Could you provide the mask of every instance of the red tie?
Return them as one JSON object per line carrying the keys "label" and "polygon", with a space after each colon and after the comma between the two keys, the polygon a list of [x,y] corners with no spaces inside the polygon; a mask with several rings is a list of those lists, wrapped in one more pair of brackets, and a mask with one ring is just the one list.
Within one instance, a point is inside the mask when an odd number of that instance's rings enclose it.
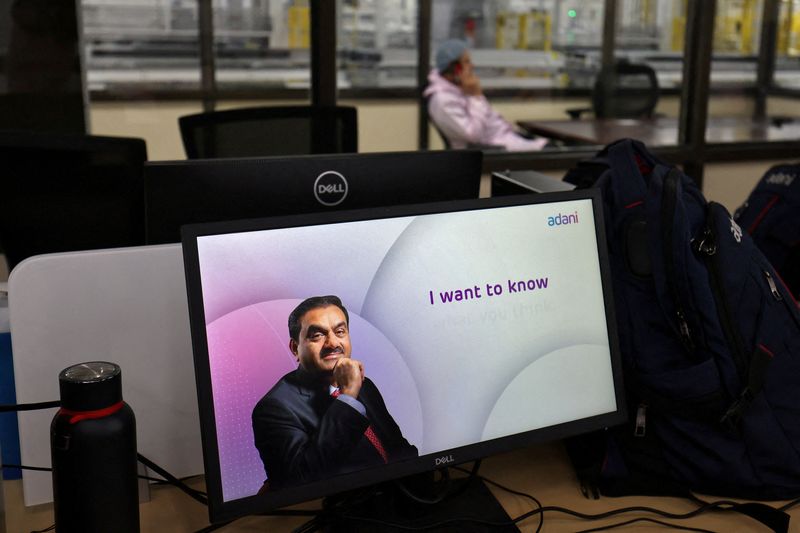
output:
{"label": "red tie", "polygon": [[[384,463],[388,463],[388,456],[379,438],[370,425],[365,431],[364,435],[371,443],[382,458]],[[332,398],[337,398],[340,394],[340,390],[336,389],[331,393]]]}

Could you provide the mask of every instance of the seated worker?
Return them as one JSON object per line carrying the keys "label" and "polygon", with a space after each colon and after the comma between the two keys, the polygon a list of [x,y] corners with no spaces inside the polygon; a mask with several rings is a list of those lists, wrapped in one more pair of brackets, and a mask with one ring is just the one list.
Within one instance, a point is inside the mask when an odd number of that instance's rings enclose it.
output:
{"label": "seated worker", "polygon": [[529,151],[540,150],[548,143],[548,139],[542,138],[529,139],[516,132],[512,124],[507,121],[492,108],[482,93],[479,78],[475,75],[466,42],[456,39],[444,41],[437,49],[434,68],[428,76],[429,84],[423,93],[428,99],[428,111],[430,117],[450,142],[453,148],[465,148],[469,144],[498,145],[510,151]]}
{"label": "seated worker", "polygon": [[364,364],[352,358],[349,332],[349,315],[337,296],[316,296],[304,300],[290,314],[288,320],[290,350],[298,360],[299,368],[285,375],[257,404],[252,413],[254,439],[268,477],[261,491],[296,485],[419,455],[417,449],[404,438],[399,427],[389,412],[377,387],[365,374]]}

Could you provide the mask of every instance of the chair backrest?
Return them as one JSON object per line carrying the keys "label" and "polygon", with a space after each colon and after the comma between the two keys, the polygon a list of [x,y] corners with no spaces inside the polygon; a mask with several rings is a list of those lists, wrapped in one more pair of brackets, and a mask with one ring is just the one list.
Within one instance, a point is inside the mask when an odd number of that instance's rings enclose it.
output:
{"label": "chair backrest", "polygon": [[[435,121],[429,112],[428,115],[429,122],[434,128],[438,134],[443,143],[444,147],[448,150],[453,149],[450,141],[443,131]],[[426,97],[424,100],[424,104],[426,111],[429,105],[430,97]]]}
{"label": "chair backrest", "polygon": [[601,118],[644,118],[652,116],[659,97],[659,88],[657,79],[654,69],[647,65],[630,63],[623,61],[619,61],[611,69],[604,69],[599,73],[594,86],[592,96],[593,109],[596,117]]}
{"label": "chair backrest", "polygon": [[180,117],[179,122],[184,148],[189,159],[208,158],[253,157],[280,155],[303,155],[325,153],[353,153],[358,151],[357,111],[355,107],[339,106],[277,106],[273,107],[253,107],[203,113]]}
{"label": "chair backrest", "polygon": [[140,139],[0,130],[0,188],[0,244],[5,254],[9,269],[27,257],[45,253],[131,246],[144,244],[144,194],[142,167],[147,158],[145,141]]}
{"label": "chair backrest", "polygon": [[444,147],[448,150],[453,149],[450,141],[448,138],[433,119],[431,119],[430,122],[439,135],[443,143]]}

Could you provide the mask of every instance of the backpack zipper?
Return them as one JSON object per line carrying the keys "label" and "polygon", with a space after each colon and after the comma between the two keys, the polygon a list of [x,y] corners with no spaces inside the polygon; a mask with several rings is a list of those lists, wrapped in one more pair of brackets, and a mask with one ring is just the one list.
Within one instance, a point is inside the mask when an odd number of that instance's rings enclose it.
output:
{"label": "backpack zipper", "polygon": [[783,302],[792,318],[796,326],[800,327],[800,319],[798,316],[798,307],[787,287],[780,279],[778,279],[789,295],[789,300],[782,294],[775,277],[773,277],[766,266],[762,265],[761,268],[768,285],[770,291],[775,301]]}
{"label": "backpack zipper", "polygon": [[636,414],[635,418],[634,437],[644,437],[646,433],[646,420],[647,404],[643,402],[638,405]]}
{"label": "backpack zipper", "polygon": [[667,289],[674,304],[680,338],[685,349],[691,353],[695,348],[690,329],[677,292],[674,282],[675,268],[672,254],[673,244],[673,225],[675,209],[677,204],[677,183],[681,173],[675,169],[671,169],[665,178],[663,184],[664,191],[661,208],[663,252],[665,263]]}
{"label": "backpack zipper", "polygon": [[713,206],[713,201],[707,208],[706,226],[700,239],[695,246],[695,251],[702,255],[707,266],[710,276],[712,292],[723,333],[728,345],[731,350],[740,378],[746,382],[747,369],[748,363],[744,353],[742,342],[737,333],[728,300],[721,282],[721,270],[717,253],[717,235],[715,230]]}
{"label": "backpack zipper", "polygon": [[774,280],[771,275],[767,270],[763,270],[765,276],[771,292],[776,301],[782,301],[783,299],[778,290]]}

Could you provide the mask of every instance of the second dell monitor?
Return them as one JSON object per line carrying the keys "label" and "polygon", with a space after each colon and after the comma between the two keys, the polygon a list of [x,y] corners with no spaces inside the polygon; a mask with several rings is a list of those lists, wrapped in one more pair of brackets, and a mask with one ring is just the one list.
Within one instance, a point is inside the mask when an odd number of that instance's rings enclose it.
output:
{"label": "second dell monitor", "polygon": [[434,152],[409,152],[180,161],[150,163],[145,166],[146,235],[148,244],[180,242],[180,227],[185,224],[341,210],[477,198],[479,194],[482,154],[478,151],[438,151]]}

